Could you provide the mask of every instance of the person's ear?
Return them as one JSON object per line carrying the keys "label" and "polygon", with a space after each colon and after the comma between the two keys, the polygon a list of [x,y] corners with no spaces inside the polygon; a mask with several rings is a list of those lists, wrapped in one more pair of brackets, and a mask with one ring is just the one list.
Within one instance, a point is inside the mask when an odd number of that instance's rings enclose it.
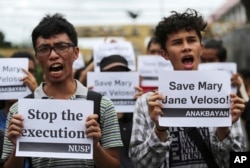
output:
{"label": "person's ear", "polygon": [[169,56],[167,52],[168,51],[166,51],[162,49],[160,50],[160,54],[164,59],[169,60]]}
{"label": "person's ear", "polygon": [[204,44],[201,43],[201,47],[200,58],[202,56],[204,48]]}
{"label": "person's ear", "polygon": [[77,59],[79,55],[79,48],[77,47],[75,47],[74,52],[74,59],[73,57],[74,61],[77,60]]}

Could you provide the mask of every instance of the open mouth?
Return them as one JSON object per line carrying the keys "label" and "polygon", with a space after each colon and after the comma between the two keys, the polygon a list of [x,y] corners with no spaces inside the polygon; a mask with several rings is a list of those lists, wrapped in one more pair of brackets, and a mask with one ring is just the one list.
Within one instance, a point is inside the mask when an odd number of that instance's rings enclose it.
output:
{"label": "open mouth", "polygon": [[63,65],[59,63],[56,63],[54,64],[49,67],[49,71],[53,72],[57,72],[63,70]]}
{"label": "open mouth", "polygon": [[186,65],[190,65],[193,64],[194,58],[191,56],[185,56],[184,58],[183,56],[182,63]]}

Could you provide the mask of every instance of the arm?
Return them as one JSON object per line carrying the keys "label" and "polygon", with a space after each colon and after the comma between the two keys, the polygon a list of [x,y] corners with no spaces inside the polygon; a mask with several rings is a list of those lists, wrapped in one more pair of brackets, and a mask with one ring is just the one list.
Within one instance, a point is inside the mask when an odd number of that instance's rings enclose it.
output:
{"label": "arm", "polygon": [[[151,167],[158,168],[165,164],[167,158],[167,154],[171,141],[171,137],[167,137],[167,131],[165,132],[158,132],[156,131],[154,122],[151,119],[149,115],[148,107],[147,102],[147,94],[145,94],[138,98],[136,102],[136,106],[133,119],[133,125],[131,138],[130,145],[130,157],[138,168]],[[161,141],[157,135],[158,133],[165,137],[165,138],[164,142]]]}
{"label": "arm", "polygon": [[214,155],[218,162],[222,164],[223,165],[228,165],[229,163],[230,152],[232,151],[237,152],[241,152],[246,151],[246,141],[245,136],[240,118],[240,116],[245,107],[244,100],[240,98],[234,94],[231,94],[231,110],[232,126],[230,127],[219,127],[214,129],[214,131],[210,132],[211,136],[211,143]]}
{"label": "arm", "polygon": [[122,144],[119,127],[118,122],[117,115],[115,111],[113,103],[109,100],[103,98],[101,102],[100,122],[101,126],[97,121],[97,117],[99,117],[95,114],[88,117],[86,124],[87,130],[86,128],[86,133],[88,137],[93,137],[94,157],[94,161],[97,168],[106,168],[104,167],[111,168],[119,168],[120,164],[120,158],[119,149],[122,145]]}
{"label": "arm", "polygon": [[[236,94],[232,94],[230,95],[231,101],[231,112],[232,124],[236,123],[239,119],[241,115],[245,108],[245,101],[241,98],[235,95]],[[230,128],[228,127],[218,127],[216,131],[216,135],[220,141],[222,141],[228,136],[230,132]]]}
{"label": "arm", "polygon": [[22,157],[17,157],[15,156],[15,152],[16,138],[21,135],[21,133],[23,125],[23,120],[21,115],[15,114],[17,111],[17,104],[14,104],[10,110],[10,111],[8,114],[8,116],[6,124],[8,125],[5,130],[5,136],[4,140],[3,149],[2,159],[6,160],[3,166],[4,168],[13,167],[18,168],[22,168],[24,164],[24,158]]}

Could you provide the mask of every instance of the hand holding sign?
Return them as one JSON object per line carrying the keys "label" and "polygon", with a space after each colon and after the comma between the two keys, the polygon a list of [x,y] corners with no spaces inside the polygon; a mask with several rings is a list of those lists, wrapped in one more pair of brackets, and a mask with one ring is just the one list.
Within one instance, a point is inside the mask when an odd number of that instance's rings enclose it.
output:
{"label": "hand holding sign", "polygon": [[157,92],[155,92],[149,97],[148,102],[149,113],[151,120],[157,125],[155,126],[159,126],[159,124],[158,120],[159,116],[163,115],[163,113],[161,109],[163,108],[163,106],[161,102],[159,102],[164,100],[164,96],[163,96],[156,91]]}
{"label": "hand holding sign", "polygon": [[22,135],[23,123],[23,117],[19,114],[14,114],[10,121],[8,129],[7,137],[15,146],[16,144],[17,137],[18,137]]}

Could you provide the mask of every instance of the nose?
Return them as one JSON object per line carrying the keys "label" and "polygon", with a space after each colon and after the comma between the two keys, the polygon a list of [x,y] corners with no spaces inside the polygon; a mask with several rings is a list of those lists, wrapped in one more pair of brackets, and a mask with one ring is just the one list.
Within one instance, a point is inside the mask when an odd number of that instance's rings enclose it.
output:
{"label": "nose", "polygon": [[186,52],[187,52],[191,50],[190,45],[187,41],[184,41],[183,44],[183,51]]}
{"label": "nose", "polygon": [[53,59],[51,60],[56,59],[60,56],[56,53],[55,48],[52,48],[50,54],[49,55],[49,59]]}

